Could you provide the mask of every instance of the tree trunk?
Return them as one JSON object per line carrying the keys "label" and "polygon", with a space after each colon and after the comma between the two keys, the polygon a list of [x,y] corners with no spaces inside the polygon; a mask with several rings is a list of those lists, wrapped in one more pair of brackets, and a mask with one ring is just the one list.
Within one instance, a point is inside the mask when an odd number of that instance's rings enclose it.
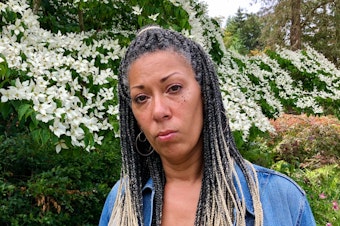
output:
{"label": "tree trunk", "polygon": [[36,15],[38,13],[39,7],[40,9],[41,0],[33,0],[33,13]]}
{"label": "tree trunk", "polygon": [[301,48],[301,0],[291,0],[291,20],[290,39],[291,49],[294,50],[302,49]]}
{"label": "tree trunk", "polygon": [[84,31],[85,27],[84,26],[83,11],[80,9],[78,9],[78,17],[79,23],[80,31]]}
{"label": "tree trunk", "polygon": [[335,54],[333,62],[339,67],[340,65],[340,1],[335,1],[335,21],[336,37],[335,50],[336,54]]}

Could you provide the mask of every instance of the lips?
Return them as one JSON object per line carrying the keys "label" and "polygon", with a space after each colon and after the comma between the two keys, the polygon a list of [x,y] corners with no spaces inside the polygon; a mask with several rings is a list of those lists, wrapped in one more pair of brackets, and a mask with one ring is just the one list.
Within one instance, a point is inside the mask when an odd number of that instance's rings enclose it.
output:
{"label": "lips", "polygon": [[157,139],[159,139],[159,140],[164,142],[165,141],[170,141],[175,135],[175,131],[171,130],[166,130],[168,131],[162,131],[157,134]]}

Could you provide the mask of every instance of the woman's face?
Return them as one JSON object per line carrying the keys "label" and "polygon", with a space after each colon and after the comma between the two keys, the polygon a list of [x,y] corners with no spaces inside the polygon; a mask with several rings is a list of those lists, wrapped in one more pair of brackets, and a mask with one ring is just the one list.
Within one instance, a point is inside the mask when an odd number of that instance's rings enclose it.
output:
{"label": "woman's face", "polygon": [[132,111],[141,129],[154,149],[160,156],[163,162],[166,161],[177,164],[195,157],[201,155],[202,147],[201,133],[203,125],[203,111],[201,90],[191,66],[184,57],[172,51],[167,51],[163,50],[143,55],[132,63],[128,74],[129,88],[132,101]]}

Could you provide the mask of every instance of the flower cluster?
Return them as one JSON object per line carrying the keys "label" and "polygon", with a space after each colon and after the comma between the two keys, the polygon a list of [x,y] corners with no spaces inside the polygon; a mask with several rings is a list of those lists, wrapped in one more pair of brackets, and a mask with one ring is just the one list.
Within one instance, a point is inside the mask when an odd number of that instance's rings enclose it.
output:
{"label": "flower cluster", "polygon": [[[55,35],[40,28],[36,17],[28,6],[17,4],[18,7],[11,9],[21,15],[14,23],[3,27],[1,34],[0,48],[3,64],[7,64],[10,69],[17,73],[22,72],[25,76],[17,77],[14,84],[0,90],[2,102],[17,100],[26,100],[32,102],[32,107],[36,113],[36,119],[48,124],[51,131],[58,137],[64,135],[71,138],[71,144],[75,146],[86,147],[84,140],[85,135],[93,137],[95,143],[100,145],[102,138],[98,133],[103,130],[111,130],[113,126],[109,123],[108,116],[117,114],[117,106],[113,87],[109,81],[118,79],[111,68],[104,67],[101,65],[116,61],[122,56],[124,49],[119,45],[117,40],[94,40],[92,45],[88,46],[84,41],[92,34],[73,34],[63,35],[59,33]],[[14,1],[9,1],[7,6],[16,5]],[[101,64],[96,65],[96,59],[100,59]],[[2,4],[1,9],[7,9],[6,5]]]}
{"label": "flower cluster", "polygon": [[[0,78],[5,81],[0,89],[1,102],[6,103],[14,101],[21,101],[20,116],[33,115],[39,122],[47,124],[49,129],[58,139],[56,146],[57,152],[69,145],[85,148],[89,150],[96,145],[100,145],[105,134],[113,130],[118,136],[118,128],[114,127],[118,119],[116,90],[117,78],[116,74],[119,62],[126,48],[119,43],[122,36],[126,40],[125,31],[117,29],[115,38],[99,35],[93,31],[79,33],[55,34],[41,28],[37,18],[25,1],[9,0],[4,3],[0,3],[0,10],[3,14],[0,21],[2,25],[0,37]],[[284,49],[279,52],[282,58],[287,58],[300,70],[316,74],[323,83],[327,84],[327,90],[314,89],[308,92],[304,90],[303,85],[292,78],[287,70],[281,68],[277,61],[266,55],[251,57],[244,57],[228,51],[224,47],[220,28],[208,18],[204,7],[192,1],[178,0],[169,0],[174,7],[180,7],[187,12],[190,27],[182,30],[184,34],[200,43],[213,58],[218,54],[217,68],[220,78],[222,95],[233,130],[242,131],[246,140],[252,125],[263,131],[273,131],[267,116],[275,117],[281,114],[284,108],[282,102],[288,100],[301,109],[312,108],[315,113],[321,113],[322,109],[315,100],[318,97],[340,100],[340,80],[339,70],[312,49],[308,47],[306,52],[292,52]],[[131,8],[131,17],[140,18],[146,9],[138,5],[126,6]],[[155,12],[145,17],[158,24],[161,12]],[[9,11],[17,15],[14,19],[8,16]],[[73,8],[83,1],[73,1]],[[216,46],[220,49],[220,53],[215,52]],[[106,0],[103,4],[109,4]]]}

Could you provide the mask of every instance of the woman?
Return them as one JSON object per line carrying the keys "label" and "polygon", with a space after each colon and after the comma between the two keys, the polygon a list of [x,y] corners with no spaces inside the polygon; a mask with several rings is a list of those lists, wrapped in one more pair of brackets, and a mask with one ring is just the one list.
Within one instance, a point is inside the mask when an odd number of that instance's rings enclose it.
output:
{"label": "woman", "polygon": [[144,28],[130,45],[120,67],[119,87],[122,160],[121,180],[115,185],[106,200],[100,221],[100,225],[214,225],[316,225],[304,192],[290,179],[285,176],[268,169],[253,165],[243,159],[235,146],[225,113],[219,87],[218,78],[211,60],[199,45],[176,32],[154,26]]}

